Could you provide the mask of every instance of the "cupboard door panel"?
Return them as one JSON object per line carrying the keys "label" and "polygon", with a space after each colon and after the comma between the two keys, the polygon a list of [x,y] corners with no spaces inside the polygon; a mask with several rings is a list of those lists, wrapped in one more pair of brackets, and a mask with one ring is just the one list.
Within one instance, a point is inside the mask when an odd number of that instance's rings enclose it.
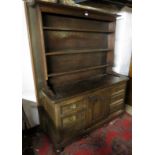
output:
{"label": "cupboard door panel", "polygon": [[95,122],[105,117],[109,114],[110,104],[110,97],[107,93],[106,91],[101,91],[88,97],[88,104],[90,104],[89,106],[91,109],[91,120],[89,121]]}

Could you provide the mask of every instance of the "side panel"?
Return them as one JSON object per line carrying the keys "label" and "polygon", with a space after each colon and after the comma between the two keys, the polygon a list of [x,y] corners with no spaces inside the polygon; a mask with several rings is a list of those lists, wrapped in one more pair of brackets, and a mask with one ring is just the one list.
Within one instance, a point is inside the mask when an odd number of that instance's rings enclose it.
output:
{"label": "side panel", "polygon": [[32,7],[25,3],[25,11],[27,20],[27,24],[29,36],[29,41],[31,53],[31,57],[33,66],[33,70],[35,81],[35,85],[37,97],[37,102],[39,105],[40,101],[40,96],[39,94],[42,88],[45,87],[46,83],[46,79],[45,70],[44,62],[42,58],[42,41],[44,40],[41,40],[40,25],[38,14],[38,11],[36,7]]}

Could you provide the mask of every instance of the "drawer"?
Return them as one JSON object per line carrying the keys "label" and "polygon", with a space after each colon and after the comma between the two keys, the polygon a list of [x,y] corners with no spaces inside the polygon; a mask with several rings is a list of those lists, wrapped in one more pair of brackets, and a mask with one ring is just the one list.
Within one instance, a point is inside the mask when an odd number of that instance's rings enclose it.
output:
{"label": "drawer", "polygon": [[118,92],[125,92],[126,84],[124,83],[120,84],[118,84],[112,87],[112,95],[114,95]]}
{"label": "drawer", "polygon": [[125,89],[121,89],[112,93],[112,96],[118,96],[125,93]]}
{"label": "drawer", "polygon": [[86,121],[86,112],[84,111],[82,111],[71,115],[69,115],[65,117],[63,117],[61,118],[62,126],[63,129],[71,129],[71,128],[75,130],[81,129],[84,125],[84,124]]}
{"label": "drawer", "polygon": [[121,99],[111,102],[110,106],[111,105],[112,106],[122,103],[123,104],[124,103],[124,99],[122,97]]}
{"label": "drawer", "polygon": [[117,103],[113,104],[110,105],[110,113],[111,113],[115,112],[124,108],[124,104],[121,100],[121,102],[118,101]]}
{"label": "drawer", "polygon": [[82,99],[78,101],[71,103],[73,102],[61,105],[61,114],[63,115],[68,114],[74,112],[78,111],[76,110],[85,109],[86,108],[86,104],[84,99]]}
{"label": "drawer", "polygon": [[124,100],[124,97],[125,93],[121,93],[116,95],[111,96],[111,104],[114,102],[119,100],[122,99]]}

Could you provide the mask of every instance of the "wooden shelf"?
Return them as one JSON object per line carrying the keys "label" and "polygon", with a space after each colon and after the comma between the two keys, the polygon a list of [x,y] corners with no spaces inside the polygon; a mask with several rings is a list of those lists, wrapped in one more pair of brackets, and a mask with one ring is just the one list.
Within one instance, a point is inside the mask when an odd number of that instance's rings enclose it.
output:
{"label": "wooden shelf", "polygon": [[76,81],[75,83],[62,85],[58,87],[54,87],[54,92],[55,90],[56,94],[60,94],[57,97],[57,99],[66,98],[72,96],[76,96],[77,94],[86,93],[84,92],[89,91],[93,89],[103,88],[108,87],[114,84],[116,84],[125,80],[126,82],[127,78],[128,77],[122,76],[118,76],[120,77],[113,75],[104,74],[96,77],[90,77],[90,78],[86,80]]}
{"label": "wooden shelf", "polygon": [[72,71],[67,72],[63,72],[57,73],[48,74],[48,77],[52,77],[61,76],[65,75],[72,74],[80,72],[91,71],[89,70],[94,70],[107,67],[111,65],[108,64],[106,65],[102,65],[91,67],[86,68]]}
{"label": "wooden shelf", "polygon": [[113,51],[113,49],[107,49],[109,48],[105,49],[90,49],[80,50],[82,49],[78,50],[70,50],[56,51],[46,53],[46,56],[58,55],[73,54],[80,54],[91,53],[102,52]]}
{"label": "wooden shelf", "polygon": [[114,31],[104,31],[100,30],[88,29],[73,29],[63,28],[59,28],[47,27],[43,27],[43,30],[58,31],[67,31],[80,32],[84,32],[97,33],[114,33]]}

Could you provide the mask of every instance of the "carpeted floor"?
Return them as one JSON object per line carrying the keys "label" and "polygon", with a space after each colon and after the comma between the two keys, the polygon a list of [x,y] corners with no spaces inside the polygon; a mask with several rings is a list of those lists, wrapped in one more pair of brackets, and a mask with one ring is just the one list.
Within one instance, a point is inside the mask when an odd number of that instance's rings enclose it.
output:
{"label": "carpeted floor", "polygon": [[[91,133],[86,137],[79,140],[71,144],[65,148],[61,155],[131,155],[132,153],[132,119],[130,115],[126,113],[119,117],[100,128],[96,130]],[[35,155],[55,155],[52,144],[50,142],[47,136],[45,136],[42,132],[38,131],[32,134],[29,134],[29,136],[24,136],[23,141],[26,140],[30,142],[23,143],[23,155],[31,155],[32,153]]]}

